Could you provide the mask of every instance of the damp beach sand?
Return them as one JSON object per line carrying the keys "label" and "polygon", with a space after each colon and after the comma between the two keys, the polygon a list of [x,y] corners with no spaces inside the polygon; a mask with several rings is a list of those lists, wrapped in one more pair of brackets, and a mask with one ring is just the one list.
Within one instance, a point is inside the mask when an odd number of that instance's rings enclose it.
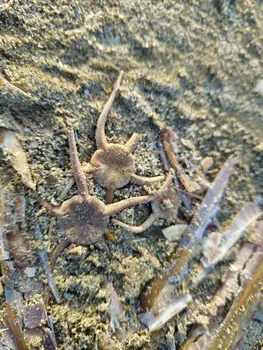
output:
{"label": "damp beach sand", "polygon": [[[218,218],[227,224],[248,200],[263,206],[263,51],[263,2],[214,0],[208,1],[89,1],[23,1],[13,0],[0,2],[0,128],[16,132],[26,153],[31,174],[39,197],[55,204],[61,204],[60,195],[72,176],[67,133],[74,127],[81,164],[88,163],[96,149],[95,133],[98,117],[112,90],[112,84],[120,71],[124,71],[123,81],[107,121],[105,130],[108,141],[124,145],[133,133],[144,133],[134,152],[136,174],[149,177],[164,175],[165,171],[157,146],[157,137],[164,126],[173,128],[185,145],[189,162],[206,164],[204,159],[212,159],[213,163],[205,179],[212,181],[227,159],[233,155],[239,159],[231,177],[221,204]],[[168,340],[175,335],[176,347],[183,340],[176,336],[175,328],[181,336],[184,332],[185,326],[178,315],[158,332],[151,334],[143,327],[137,332],[131,332],[123,339],[113,336],[106,339],[111,323],[106,286],[112,282],[125,310],[126,318],[134,317],[142,289],[156,274],[172,254],[173,248],[162,232],[163,228],[171,225],[171,220],[158,219],[151,228],[138,235],[110,223],[107,233],[111,259],[106,252],[95,247],[72,247],[64,251],[58,259],[53,274],[61,299],[59,305],[51,296],[46,308],[53,321],[58,349],[176,349]],[[48,251],[65,237],[56,225],[49,235],[50,215],[37,204],[34,191],[27,189],[11,165],[10,159],[1,153],[0,170],[1,186],[26,197],[26,215],[22,227],[29,249],[29,257],[37,267],[39,275],[46,279],[36,256],[40,244],[35,240],[36,216],[43,236],[43,245]],[[156,192],[160,184],[140,186],[131,181],[126,187],[114,190],[114,201]],[[124,211],[115,218],[130,225],[140,225],[149,216],[151,209],[148,203]],[[260,349],[260,342],[263,337],[263,322],[254,319],[251,324],[242,349]],[[87,175],[88,191],[102,201],[105,197],[105,190],[97,184],[92,175]],[[219,283],[216,271],[197,292],[205,294],[205,287],[216,290]],[[0,322],[5,316],[5,296],[0,288]],[[65,198],[70,198],[78,192],[74,185]],[[224,269],[224,263],[218,269]]]}

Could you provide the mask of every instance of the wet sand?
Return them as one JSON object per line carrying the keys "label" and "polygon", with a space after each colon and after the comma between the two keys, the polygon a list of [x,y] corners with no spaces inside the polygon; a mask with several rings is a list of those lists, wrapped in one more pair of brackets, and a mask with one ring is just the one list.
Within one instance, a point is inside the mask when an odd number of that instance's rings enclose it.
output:
{"label": "wet sand", "polygon": [[[88,162],[96,148],[95,139],[96,122],[112,88],[112,83],[120,71],[125,71],[120,91],[106,125],[106,136],[113,142],[125,143],[133,132],[143,132],[144,136],[135,151],[137,174],[149,176],[161,175],[165,172],[157,150],[157,136],[163,125],[172,127],[189,147],[189,158],[197,163],[204,157],[213,157],[215,164],[213,168],[215,174],[230,155],[237,155],[240,160],[227,189],[220,216],[227,219],[248,200],[256,200],[263,206],[263,122],[263,98],[256,88],[259,79],[263,79],[263,11],[261,2],[241,1],[133,1],[101,1],[54,2],[48,1],[3,3],[0,7],[0,68],[2,76],[18,89],[14,90],[4,87],[0,91],[0,126],[23,130],[22,138],[38,194],[55,203],[71,175],[67,137],[68,128],[73,125],[77,133],[81,162]],[[171,253],[172,249],[161,233],[161,227],[168,226],[168,222],[158,221],[155,226],[139,236],[111,224],[109,228],[115,238],[108,243],[115,259],[111,263],[105,253],[95,249],[82,248],[77,255],[66,251],[58,260],[54,274],[59,290],[64,299],[61,306],[51,302],[48,311],[53,318],[59,349],[95,349],[110,321],[104,296],[100,294],[101,285],[107,281],[113,281],[131,316],[144,284],[152,277]],[[130,336],[122,342],[116,341],[114,349],[160,349],[160,342],[166,338],[164,330],[151,337],[146,330]],[[142,205],[125,211],[118,217],[130,224],[140,224],[150,212],[149,206]],[[132,184],[116,192],[116,200],[147,193],[148,190]],[[1,172],[4,184],[11,184],[14,190],[25,191],[2,162]],[[26,192],[28,217],[27,230],[33,226],[30,220],[35,209],[34,194]],[[92,176],[87,176],[90,192],[102,199],[105,192],[94,181]],[[50,218],[44,211],[39,217],[47,246],[48,242],[47,232]],[[263,334],[261,322],[261,331],[250,339],[243,349],[252,349]],[[52,246],[62,239],[63,235],[55,226],[52,237]],[[78,192],[74,186],[68,197]],[[171,321],[170,333],[175,323]]]}

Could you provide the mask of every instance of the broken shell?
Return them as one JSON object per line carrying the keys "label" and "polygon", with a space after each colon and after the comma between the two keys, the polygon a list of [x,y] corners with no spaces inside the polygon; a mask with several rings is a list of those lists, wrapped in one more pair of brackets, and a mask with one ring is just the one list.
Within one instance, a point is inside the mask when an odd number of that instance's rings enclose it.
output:
{"label": "broken shell", "polygon": [[42,322],[47,319],[47,315],[44,303],[43,302],[39,302],[39,303],[32,305],[25,306],[23,307],[24,321],[25,327],[31,329],[41,326]]}
{"label": "broken shell", "polygon": [[162,230],[163,233],[166,238],[169,242],[173,242],[178,241],[181,239],[182,235],[186,229],[188,225],[183,224],[179,224],[177,225],[173,225],[166,228]]}

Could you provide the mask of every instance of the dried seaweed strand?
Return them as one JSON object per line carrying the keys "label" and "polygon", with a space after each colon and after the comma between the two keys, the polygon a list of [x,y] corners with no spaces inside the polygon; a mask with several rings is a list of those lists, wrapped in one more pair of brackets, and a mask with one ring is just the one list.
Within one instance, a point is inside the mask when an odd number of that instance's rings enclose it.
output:
{"label": "dried seaweed strand", "polygon": [[194,182],[190,180],[190,179],[180,164],[176,156],[173,151],[172,146],[172,140],[176,137],[175,134],[172,129],[168,128],[166,128],[162,131],[161,135],[162,141],[164,148],[166,154],[173,169],[177,171],[178,176],[181,182],[184,186],[188,192],[193,192],[197,191],[200,187]]}
{"label": "dried seaweed strand", "polygon": [[9,258],[9,254],[5,248],[4,239],[5,235],[4,234],[4,230],[6,214],[6,210],[5,199],[4,189],[1,185],[0,187],[0,262],[1,262],[8,259]]}
{"label": "dried seaweed strand", "polygon": [[21,330],[17,322],[16,317],[9,303],[6,300],[6,310],[7,314],[4,318],[4,323],[7,328],[12,335],[14,342],[16,346],[17,350],[29,350],[29,349],[24,338]]}
{"label": "dried seaweed strand", "polygon": [[151,309],[155,309],[155,304],[159,294],[168,282],[171,278],[173,282],[178,281],[187,273],[188,262],[192,256],[194,247],[203,237],[206,228],[218,211],[220,201],[234,165],[235,165],[238,159],[234,158],[228,160],[224,165],[218,174],[212,185],[207,192],[200,207],[197,211],[193,219],[184,234],[171,258],[172,262],[168,268],[151,281],[147,289],[142,293],[141,300],[141,310],[144,311]]}
{"label": "dried seaweed strand", "polygon": [[171,272],[175,274],[176,279],[180,278],[184,272],[187,272],[187,266],[189,259],[192,255],[193,249],[198,242],[202,239],[206,228],[218,211],[221,198],[226,187],[232,170],[237,161],[236,157],[227,161],[219,172],[211,186],[208,190],[199,209],[198,209],[186,231],[185,231],[181,240],[179,243],[179,247],[176,252],[176,257],[170,269]]}
{"label": "dried seaweed strand", "polygon": [[239,289],[238,279],[242,270],[247,262],[253,254],[255,247],[253,243],[246,242],[241,245],[235,261],[229,266],[224,278],[224,282],[217,291],[216,293],[210,301],[208,307],[210,315],[216,316],[218,308],[225,306],[227,299],[232,299],[233,296]]}
{"label": "dried seaweed strand", "polygon": [[186,246],[190,249],[194,247],[202,238],[205,230],[207,226],[218,211],[221,198],[226,187],[233,168],[237,162],[237,158],[233,158],[226,161],[226,162],[219,172],[211,186],[208,190],[199,209],[197,211],[193,219],[188,228],[185,232],[179,245],[182,246]]}
{"label": "dried seaweed strand", "polygon": [[14,261],[14,264],[17,270],[24,270],[29,266],[28,253],[21,231],[18,225],[16,225],[9,227],[6,231],[6,236],[8,244],[8,247],[10,254]]}
{"label": "dried seaweed strand", "polygon": [[241,295],[236,298],[231,308],[224,321],[216,332],[216,335],[212,339],[207,349],[207,350],[220,349],[228,349],[232,346],[236,345],[241,338],[251,319],[262,297],[263,271],[263,249],[258,249],[254,256],[252,267],[253,265],[255,272],[251,279],[249,279],[243,289]]}
{"label": "dried seaweed strand", "polygon": [[0,148],[3,150],[4,154],[8,156],[8,161],[15,171],[20,176],[22,181],[26,186],[32,190],[35,190],[35,184],[32,177],[29,165],[27,159],[27,155],[23,148],[19,138],[16,133],[8,129],[0,127]]}
{"label": "dried seaweed strand", "polygon": [[[38,253],[39,258],[43,265],[48,284],[50,288],[57,303],[61,302],[57,288],[57,287],[53,278],[52,273],[52,269],[50,265],[48,260],[48,256],[47,252],[45,248],[42,248]],[[43,236],[38,223],[37,223],[35,232],[36,236],[36,238],[39,242],[43,243]]]}

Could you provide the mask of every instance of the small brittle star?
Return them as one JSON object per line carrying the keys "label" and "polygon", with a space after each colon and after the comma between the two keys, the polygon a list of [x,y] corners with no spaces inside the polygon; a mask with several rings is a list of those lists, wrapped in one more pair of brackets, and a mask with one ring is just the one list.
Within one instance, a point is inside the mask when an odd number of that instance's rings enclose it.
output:
{"label": "small brittle star", "polygon": [[89,194],[85,176],[79,160],[74,134],[73,132],[69,132],[69,137],[70,155],[72,168],[75,180],[78,186],[79,194],[65,201],[59,206],[55,206],[44,200],[40,199],[40,202],[44,207],[47,210],[57,217],[59,228],[64,232],[67,237],[64,241],[60,242],[52,253],[50,264],[52,270],[54,268],[56,260],[63,250],[72,244],[84,246],[88,246],[92,244],[99,244],[108,251],[105,241],[104,234],[109,222],[110,216],[116,214],[125,209],[138,204],[143,204],[149,202],[162,193],[171,182],[171,174],[165,183],[156,195],[148,195],[128,198],[115,203],[105,204],[96,197]]}
{"label": "small brittle star", "polygon": [[166,188],[163,189],[162,192],[151,201],[152,213],[145,222],[138,226],[132,226],[124,223],[116,219],[112,219],[112,222],[132,232],[136,233],[140,233],[144,231],[149,228],[153,224],[155,220],[159,218],[164,219],[169,219],[174,218],[178,222],[182,223],[186,223],[177,217],[178,210],[181,205],[181,200],[178,195],[177,191],[173,188],[172,183],[173,177],[172,175],[167,178],[166,184]]}

